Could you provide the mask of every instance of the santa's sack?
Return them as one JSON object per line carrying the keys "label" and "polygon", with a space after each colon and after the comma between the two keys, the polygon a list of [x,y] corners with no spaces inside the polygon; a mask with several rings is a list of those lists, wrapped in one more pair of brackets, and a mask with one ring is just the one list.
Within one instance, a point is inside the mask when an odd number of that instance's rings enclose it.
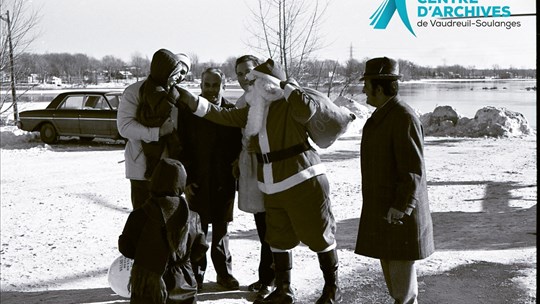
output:
{"label": "santa's sack", "polygon": [[335,105],[325,94],[310,88],[302,88],[302,91],[310,98],[314,101],[318,109],[306,125],[309,136],[316,145],[321,148],[326,148],[333,144],[338,138],[346,132],[349,125],[356,117],[349,109]]}
{"label": "santa's sack", "polygon": [[115,293],[122,297],[126,298],[130,298],[130,292],[128,288],[133,262],[133,260],[128,258],[121,255],[114,260],[110,267],[108,271],[108,281],[111,288]]}

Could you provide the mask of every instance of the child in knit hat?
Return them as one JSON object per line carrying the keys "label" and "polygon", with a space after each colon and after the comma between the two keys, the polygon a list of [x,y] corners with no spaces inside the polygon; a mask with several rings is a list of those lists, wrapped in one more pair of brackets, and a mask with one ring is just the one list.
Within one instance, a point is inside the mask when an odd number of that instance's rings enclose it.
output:
{"label": "child in knit hat", "polygon": [[189,210],[186,200],[181,196],[185,188],[187,174],[183,166],[179,161],[168,158],[160,160],[154,171],[151,181],[151,196],[143,206],[132,211],[127,220],[123,231],[119,238],[119,250],[124,256],[134,260],[128,287],[131,293],[131,303],[160,304],[164,303],[187,304],[197,303],[197,284],[191,266],[191,260],[197,261],[204,257],[208,248],[200,223],[200,219],[197,214]]}

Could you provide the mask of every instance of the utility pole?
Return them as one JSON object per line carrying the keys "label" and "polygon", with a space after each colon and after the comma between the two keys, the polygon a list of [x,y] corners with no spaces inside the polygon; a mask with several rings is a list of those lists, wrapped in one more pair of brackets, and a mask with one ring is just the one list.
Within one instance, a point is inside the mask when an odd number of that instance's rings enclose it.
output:
{"label": "utility pole", "polygon": [[15,86],[14,60],[13,57],[13,50],[11,34],[11,25],[10,20],[9,11],[10,10],[6,11],[6,15],[4,18],[0,13],[0,19],[6,21],[7,23],[7,37],[9,45],[9,51],[11,82],[12,100],[13,104],[14,116],[15,123],[19,122],[19,115],[17,105]]}

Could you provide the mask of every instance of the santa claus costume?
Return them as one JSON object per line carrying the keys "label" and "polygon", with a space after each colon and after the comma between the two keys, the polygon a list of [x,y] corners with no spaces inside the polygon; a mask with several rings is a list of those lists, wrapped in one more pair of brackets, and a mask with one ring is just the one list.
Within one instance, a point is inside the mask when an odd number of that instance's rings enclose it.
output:
{"label": "santa claus costume", "polygon": [[264,205],[266,212],[267,231],[266,240],[272,248],[276,274],[276,289],[265,298],[254,303],[295,303],[295,298],[291,286],[292,254],[291,250],[301,242],[317,253],[325,282],[321,297],[317,300],[316,304],[340,302],[341,295],[338,285],[338,261],[335,236],[336,224],[331,208],[329,193],[329,185],[324,167],[316,150],[309,144],[306,125],[317,109],[316,101],[309,97],[301,88],[286,80],[286,76],[280,65],[269,58],[265,63],[258,66],[247,75],[255,81],[246,96],[250,104],[250,108],[234,109],[223,109],[214,106],[202,97],[195,96],[186,90],[181,91],[182,100],[199,116],[214,122],[228,126],[245,127],[245,131],[256,144],[258,163],[258,187],[264,194]]}

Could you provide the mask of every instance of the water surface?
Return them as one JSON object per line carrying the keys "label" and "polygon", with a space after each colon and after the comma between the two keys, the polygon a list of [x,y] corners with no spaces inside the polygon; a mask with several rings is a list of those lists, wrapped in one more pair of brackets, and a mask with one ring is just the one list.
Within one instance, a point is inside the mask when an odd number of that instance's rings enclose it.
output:
{"label": "water surface", "polygon": [[[473,118],[478,110],[487,106],[503,107],[509,110],[521,113],[526,117],[531,127],[536,128],[536,109],[537,93],[532,88],[536,88],[536,80],[488,80],[466,81],[445,81],[425,80],[427,81],[407,82],[400,83],[400,94],[405,101],[421,113],[431,112],[438,106],[448,105],[453,107],[461,116]],[[21,97],[20,102],[48,102],[61,91],[32,91]],[[229,88],[225,89],[225,97],[235,101],[243,92],[240,88]],[[352,96],[356,100],[365,104],[365,97],[362,93]],[[197,95],[201,90],[189,88]],[[357,90],[361,92],[361,85]]]}

